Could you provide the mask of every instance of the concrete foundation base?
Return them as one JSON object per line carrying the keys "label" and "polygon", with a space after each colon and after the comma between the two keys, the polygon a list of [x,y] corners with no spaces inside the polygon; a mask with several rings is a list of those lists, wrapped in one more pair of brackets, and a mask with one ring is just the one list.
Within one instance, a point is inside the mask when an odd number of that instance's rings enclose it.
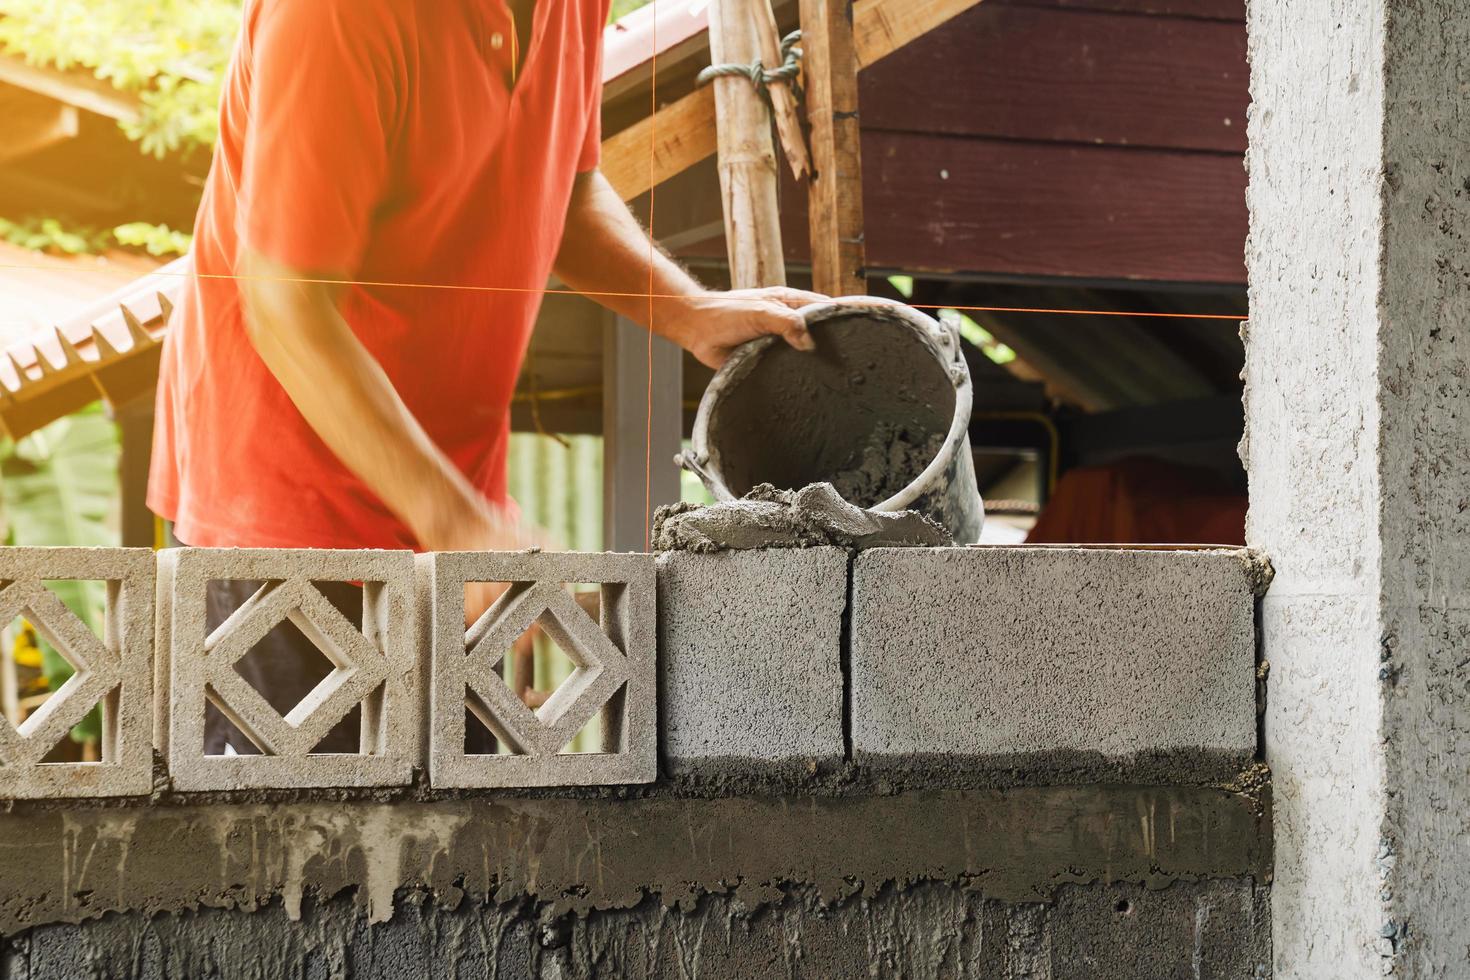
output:
{"label": "concrete foundation base", "polygon": [[635,907],[545,922],[528,903],[483,904],[466,900],[449,910],[423,895],[400,895],[391,921],[373,925],[347,898],[303,907],[301,921],[293,921],[279,903],[253,913],[210,910],[154,917],[115,915],[83,926],[52,926],[36,930],[9,946],[5,975],[20,980],[97,977],[178,980],[208,976],[378,979],[421,977],[561,980],[572,977],[669,978],[830,978],[859,977],[1133,980],[1144,977],[1251,978],[1269,976],[1268,893],[1249,878],[1175,883],[1159,891],[1138,885],[1062,886],[1051,903],[1010,903],[984,897],[980,890],[932,881],[827,903],[811,888],[791,889],[778,901],[752,909],[733,896],[716,894],[673,908],[649,898]]}

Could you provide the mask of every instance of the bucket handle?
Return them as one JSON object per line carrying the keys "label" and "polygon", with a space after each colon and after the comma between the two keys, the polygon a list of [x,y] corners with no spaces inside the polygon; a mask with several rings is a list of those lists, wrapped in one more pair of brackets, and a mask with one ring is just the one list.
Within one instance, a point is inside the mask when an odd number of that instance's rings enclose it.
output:
{"label": "bucket handle", "polygon": [[687,470],[699,478],[707,486],[714,486],[714,478],[705,465],[705,461],[692,451],[680,451],[673,458],[675,465]]}

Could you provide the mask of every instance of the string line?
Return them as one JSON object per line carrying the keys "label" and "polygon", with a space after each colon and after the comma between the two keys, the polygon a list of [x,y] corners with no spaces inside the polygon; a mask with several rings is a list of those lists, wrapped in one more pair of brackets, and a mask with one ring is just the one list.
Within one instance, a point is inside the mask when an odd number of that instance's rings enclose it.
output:
{"label": "string line", "polygon": [[[649,300],[651,314],[653,301],[660,299],[681,299],[679,295],[648,292],[585,291],[551,287],[544,288],[454,284],[416,283],[364,280],[346,280],[323,278],[252,276],[233,274],[160,271],[145,275],[219,280],[292,282],[302,284],[325,284],[389,289],[396,288],[501,293],[535,293],[547,295],[568,295],[592,298],[635,298]],[[1247,318],[1247,314],[1216,314],[1123,310],[1108,310],[1067,308],[907,303],[911,308],[923,310],[953,310],[960,312],[1005,313],[1208,320],[1239,322]],[[0,263],[0,269],[26,269],[45,270],[51,267],[34,264]],[[742,301],[757,304],[769,301],[751,299]]]}

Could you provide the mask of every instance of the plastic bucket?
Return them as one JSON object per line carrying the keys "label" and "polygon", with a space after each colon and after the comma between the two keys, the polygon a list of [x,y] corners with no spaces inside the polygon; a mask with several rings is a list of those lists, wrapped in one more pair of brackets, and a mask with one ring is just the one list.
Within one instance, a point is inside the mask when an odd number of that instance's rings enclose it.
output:
{"label": "plastic bucket", "polygon": [[941,523],[960,544],[978,541],[984,517],[968,436],[973,388],[957,332],[905,305],[860,296],[813,305],[801,309],[816,344],[816,352],[799,352],[777,338],[761,338],[736,350],[708,386],[698,409],[690,450],[680,455],[679,464],[697,474],[718,501],[738,499],[761,482],[791,490],[829,481],[853,504],[879,512],[918,511]]}

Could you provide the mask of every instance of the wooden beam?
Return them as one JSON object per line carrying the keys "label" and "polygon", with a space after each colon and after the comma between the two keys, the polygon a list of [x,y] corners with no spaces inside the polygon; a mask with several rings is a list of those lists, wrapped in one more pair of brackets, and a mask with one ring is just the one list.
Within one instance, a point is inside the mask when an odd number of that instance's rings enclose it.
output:
{"label": "wooden beam", "polygon": [[5,119],[5,139],[0,145],[0,166],[76,137],[80,130],[78,110],[74,107],[26,92],[10,88],[0,92],[0,118]]}
{"label": "wooden beam", "polygon": [[[714,78],[718,165],[732,287],[737,289],[785,284],[785,267],[781,241],[778,188],[779,176],[768,110],[758,91],[745,76],[729,76]],[[710,10],[710,43],[712,63],[748,65],[762,56],[755,6],[767,0],[714,0]]]}
{"label": "wooden beam", "polygon": [[53,99],[78,108],[121,121],[134,121],[140,115],[140,103],[136,96],[118,90],[111,83],[83,71],[63,71],[48,67],[29,64],[18,56],[0,54],[0,81]]}
{"label": "wooden beam", "polygon": [[853,4],[853,26],[854,44],[860,66],[868,66],[920,37],[976,4],[979,0],[871,0],[856,0]]}
{"label": "wooden beam", "polygon": [[853,5],[851,0],[800,0],[808,117],[811,128],[814,174],[809,186],[809,228],[814,290],[833,296],[866,294],[860,122],[859,117],[858,68],[853,31]]}
{"label": "wooden beam", "polygon": [[626,202],[715,154],[717,141],[714,94],[710,87],[702,87],[605,140],[602,147],[601,171]]}
{"label": "wooden beam", "polygon": [[[714,95],[706,86],[682,98],[603,141],[602,169],[625,200],[633,198],[716,152]],[[854,43],[860,68],[873,64],[905,44],[977,4],[982,0],[859,0],[854,6]]]}

